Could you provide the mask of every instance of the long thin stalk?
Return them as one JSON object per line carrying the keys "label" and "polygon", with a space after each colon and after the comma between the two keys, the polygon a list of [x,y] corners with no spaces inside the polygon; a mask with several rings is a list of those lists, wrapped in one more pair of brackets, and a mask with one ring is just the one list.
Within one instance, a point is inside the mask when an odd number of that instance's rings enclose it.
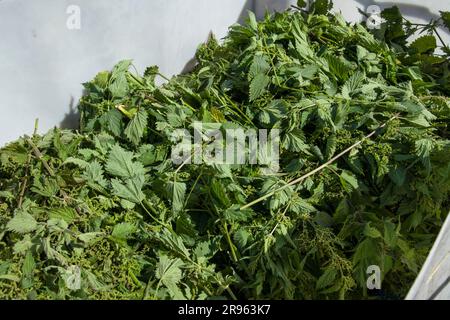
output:
{"label": "long thin stalk", "polygon": [[[22,207],[24,196],[28,183],[29,165],[30,167],[31,157],[33,156],[29,152],[26,164],[25,172],[25,176],[21,186],[21,190],[19,195],[18,206],[19,208]],[[37,135],[38,130],[39,121],[38,117],[35,121],[33,135],[33,137]]]}
{"label": "long thin stalk", "polygon": [[276,193],[281,191],[304,180],[310,176],[311,176],[325,168],[344,155],[353,149],[372,136],[380,129],[386,126],[388,122],[389,122],[398,117],[398,115],[396,115],[391,118],[381,125],[376,129],[343,151],[320,166],[304,175],[289,182],[285,185],[275,190],[270,192],[263,196],[241,207],[240,210],[244,210],[272,196]]}

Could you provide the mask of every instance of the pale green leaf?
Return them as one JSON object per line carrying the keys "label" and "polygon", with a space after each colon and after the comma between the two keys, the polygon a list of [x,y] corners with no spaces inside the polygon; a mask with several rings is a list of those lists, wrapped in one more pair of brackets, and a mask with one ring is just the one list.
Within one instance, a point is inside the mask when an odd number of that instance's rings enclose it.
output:
{"label": "pale green leaf", "polygon": [[147,117],[148,117],[147,113],[144,108],[140,108],[138,112],[134,115],[133,119],[129,122],[125,130],[125,134],[126,136],[133,144],[138,145],[144,133],[144,131],[147,125]]}
{"label": "pale green leaf", "polygon": [[6,228],[7,230],[22,234],[27,233],[34,231],[37,227],[38,226],[37,222],[34,218],[33,216],[26,212],[21,210],[18,210],[13,218],[7,223]]}
{"label": "pale green leaf", "polygon": [[250,101],[256,100],[258,98],[265,92],[267,86],[270,82],[270,77],[264,74],[260,73],[254,77],[250,83],[249,93],[249,97]]}
{"label": "pale green leaf", "polygon": [[114,195],[135,203],[139,204],[144,200],[145,196],[142,190],[143,185],[144,187],[145,180],[143,176],[136,176],[127,180],[125,184],[121,181],[117,179],[113,179],[111,182],[113,190]]}
{"label": "pale green leaf", "polygon": [[115,225],[112,234],[112,236],[118,239],[125,240],[132,234],[137,230],[136,225],[126,222],[125,222]]}
{"label": "pale green leaf", "polygon": [[106,168],[107,172],[115,176],[118,176],[124,178],[130,178],[136,176],[143,176],[145,172],[143,165],[139,162],[133,161],[133,153],[126,150],[116,144],[112,148],[107,161]]}
{"label": "pale green leaf", "polygon": [[167,191],[171,199],[173,211],[176,213],[180,212],[183,209],[186,190],[186,184],[181,182],[173,181],[169,181],[167,184]]}

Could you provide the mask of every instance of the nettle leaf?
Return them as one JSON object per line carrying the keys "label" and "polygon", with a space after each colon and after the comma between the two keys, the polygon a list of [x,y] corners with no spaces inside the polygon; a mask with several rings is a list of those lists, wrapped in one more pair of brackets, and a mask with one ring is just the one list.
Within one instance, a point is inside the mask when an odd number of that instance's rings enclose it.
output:
{"label": "nettle leaf", "polygon": [[136,176],[144,176],[145,172],[143,165],[139,162],[132,161],[134,156],[132,152],[127,151],[121,147],[117,144],[112,147],[106,164],[106,168],[107,172],[115,176],[118,176],[124,178],[130,178]]}
{"label": "nettle leaf", "polygon": [[101,116],[100,120],[103,124],[105,128],[111,132],[114,136],[119,137],[122,135],[123,130],[124,126],[123,123],[124,117],[122,113],[118,110],[116,109],[111,109],[111,110]]}
{"label": "nettle leaf", "polygon": [[156,276],[169,290],[170,296],[174,297],[182,295],[180,290],[177,285],[182,278],[182,272],[181,267],[185,266],[182,260],[178,258],[172,259],[165,255],[160,255],[159,261],[156,267]]}
{"label": "nettle leaf", "polygon": [[41,181],[37,176],[34,180],[33,187],[31,187],[31,191],[44,197],[51,198],[57,194],[60,188],[56,180],[52,178],[47,179],[45,178],[44,177],[42,183]]}
{"label": "nettle leaf", "polygon": [[253,61],[250,67],[248,75],[249,80],[253,79],[256,75],[261,74],[265,74],[269,71],[270,67],[269,62],[268,64],[267,59],[264,55],[260,54],[258,54],[254,56]]}
{"label": "nettle leaf", "polygon": [[87,233],[79,234],[77,238],[86,244],[91,244],[97,240],[99,240],[103,235],[103,233],[101,232],[89,232]]}
{"label": "nettle leaf", "polygon": [[147,113],[144,108],[140,108],[138,112],[134,115],[133,119],[130,121],[125,130],[125,134],[126,136],[133,144],[138,145],[143,137],[144,131],[147,125],[147,120],[148,116]]}
{"label": "nettle leaf", "polygon": [[26,212],[21,210],[17,210],[15,215],[6,225],[6,229],[17,233],[22,234],[28,233],[33,231],[36,230],[37,226],[38,226],[37,222],[34,218],[33,216]]}
{"label": "nettle leaf", "polygon": [[78,146],[82,139],[81,137],[77,137],[72,133],[65,130],[63,131],[56,129],[54,131],[53,145],[57,151],[58,155],[63,161],[67,159],[69,155],[74,154]]}
{"label": "nettle leaf", "polygon": [[337,145],[336,139],[336,135],[332,134],[327,140],[325,152],[324,156],[324,160],[328,160],[332,158],[335,153]]}
{"label": "nettle leaf", "polygon": [[224,211],[224,217],[227,221],[234,222],[241,222],[246,221],[252,217],[253,215],[251,210],[240,210],[240,206],[238,205],[234,205]]}
{"label": "nettle leaf", "polygon": [[294,129],[294,130],[287,133],[286,134],[283,139],[282,144],[283,148],[285,148],[291,151],[298,152],[302,152],[308,155],[311,155],[310,148],[310,147],[304,140],[304,136],[300,129]]}
{"label": "nettle leaf", "polygon": [[450,12],[448,11],[440,11],[441,18],[445,27],[450,31]]}
{"label": "nettle leaf", "polygon": [[91,288],[96,291],[104,291],[111,290],[111,287],[106,285],[105,283],[98,279],[98,277],[93,273],[88,270],[83,270],[83,273],[87,275],[87,279]]}
{"label": "nettle leaf", "polygon": [[128,59],[124,60],[122,60],[117,63],[114,67],[112,71],[111,75],[113,78],[118,76],[118,75],[122,74],[128,70],[132,64],[132,61],[134,60]]}
{"label": "nettle leaf", "polygon": [[126,73],[130,66],[131,66],[132,60],[122,60],[114,66],[113,71],[112,69],[110,81],[109,90],[114,98],[121,98],[126,95],[129,89],[129,85],[127,80]]}
{"label": "nettle leaf", "polygon": [[94,186],[100,186],[106,189],[107,183],[103,175],[104,172],[101,164],[96,160],[92,161],[94,162],[89,163],[81,177],[88,182],[89,185]]}
{"label": "nettle leaf", "polygon": [[434,52],[434,51],[437,47],[436,38],[432,35],[427,35],[420,37],[413,42],[410,46],[410,52],[415,53],[420,53],[418,54],[429,52]]}
{"label": "nettle leaf", "polygon": [[331,55],[327,55],[326,58],[327,65],[331,75],[336,78],[342,80],[347,80],[349,72],[351,71],[351,68],[346,64],[339,58],[335,56]]}
{"label": "nettle leaf", "polygon": [[22,267],[22,279],[21,283],[23,289],[29,288],[33,286],[33,273],[35,269],[36,265],[36,264],[31,251],[28,251],[23,262]]}
{"label": "nettle leaf", "polygon": [[[151,66],[142,77],[130,71],[131,60],[120,61],[111,72],[102,72],[85,85],[86,93],[79,103],[82,135],[72,130],[51,130],[48,134],[22,138],[0,150],[0,248],[0,280],[0,293],[7,298],[110,299],[146,298],[195,300],[221,298],[264,299],[326,299],[367,297],[367,266],[378,265],[383,268],[383,289],[387,295],[401,297],[407,290],[434,242],[449,209],[450,145],[448,141],[449,99],[448,50],[444,45],[439,48],[443,54],[435,54],[437,41],[430,37],[434,27],[449,26],[450,12],[444,12],[430,24],[410,25],[397,8],[384,10],[381,27],[370,31],[364,23],[351,24],[329,11],[332,1],[321,0],[302,10],[295,8],[257,20],[252,13],[247,26],[233,25],[225,41],[210,39],[197,50],[195,66],[188,74],[173,77],[161,86],[154,82],[160,71]],[[192,122],[202,121],[203,134],[212,129],[243,129],[246,136],[234,150],[252,148],[253,132],[263,129],[281,131],[280,152],[274,152],[262,141],[263,131],[258,136],[257,164],[217,164],[210,161],[183,166],[182,172],[175,170],[169,154],[181,135],[172,135],[175,128],[192,129]],[[331,163],[322,165],[358,141],[362,142]],[[220,148],[230,141],[215,141]],[[308,1],[298,1],[300,7]]]}
{"label": "nettle leaf", "polygon": [[349,99],[362,84],[366,76],[364,72],[357,71],[351,76],[348,79],[345,83],[342,88],[342,93],[343,97]]}
{"label": "nettle leaf", "polygon": [[25,277],[27,277],[31,276],[36,264],[31,251],[28,251],[25,257],[22,267],[22,272]]}
{"label": "nettle leaf", "polygon": [[321,100],[317,100],[317,114],[320,119],[325,123],[328,124],[334,128],[335,128],[333,120],[331,114],[331,108],[330,103],[326,100],[325,100],[319,99]]}
{"label": "nettle leaf", "polygon": [[298,196],[294,196],[291,201],[290,204],[290,208],[293,212],[298,213],[309,213],[317,211],[315,207],[312,205],[306,200]]}
{"label": "nettle leaf", "polygon": [[357,189],[358,187],[358,181],[356,177],[350,172],[346,171],[343,171],[340,176],[340,180],[343,187],[347,192],[350,192]]}
{"label": "nettle leaf", "polygon": [[[24,254],[29,250],[30,250],[33,245],[31,238],[29,234],[26,234],[23,239],[15,243],[13,249],[15,253],[20,254]],[[1,271],[0,273],[1,275]]]}
{"label": "nettle leaf", "polygon": [[316,285],[316,289],[320,289],[319,290],[327,287],[333,283],[337,275],[337,273],[336,269],[330,267],[330,268],[325,269],[325,271],[320,277],[317,281]]}
{"label": "nettle leaf", "polygon": [[251,238],[251,233],[247,230],[243,228],[240,228],[233,236],[234,241],[235,241],[239,248],[243,248],[246,247],[247,244]]}
{"label": "nettle leaf", "polygon": [[112,179],[111,184],[113,189],[113,193],[117,196],[137,204],[141,203],[145,199],[145,195],[142,191],[142,187],[144,186],[145,180],[143,176],[136,176],[128,180],[123,185],[123,182],[117,179]]}
{"label": "nettle leaf", "polygon": [[430,153],[433,147],[433,143],[431,139],[423,138],[425,139],[420,139],[415,142],[415,152],[418,157],[419,157],[427,172],[430,172],[431,168]]}
{"label": "nettle leaf", "polygon": [[86,161],[78,158],[70,157],[68,157],[64,162],[64,164],[73,164],[83,169],[87,167],[90,164]]}
{"label": "nettle leaf", "polygon": [[27,162],[29,151],[22,144],[18,143],[12,143],[8,145],[1,149],[1,162],[5,162],[4,163],[11,161],[20,164],[24,164]]}
{"label": "nettle leaf", "polygon": [[397,245],[398,235],[395,224],[389,221],[385,221],[384,224],[384,237],[383,237],[386,244],[388,247],[393,248]]}
{"label": "nettle leaf", "polygon": [[382,236],[380,231],[376,228],[371,226],[370,223],[370,222],[365,225],[364,230],[363,232],[365,236],[372,238],[381,238]]}
{"label": "nettle leaf", "polygon": [[120,98],[124,97],[127,93],[129,89],[128,81],[127,80],[126,75],[127,74],[123,73],[116,76],[112,82],[109,87],[109,89],[111,93],[114,98]]}
{"label": "nettle leaf", "polygon": [[249,97],[250,101],[253,101],[260,97],[266,90],[266,88],[270,82],[270,77],[264,74],[260,73],[254,77],[250,83],[249,93]]}
{"label": "nettle leaf", "polygon": [[77,213],[74,208],[68,207],[62,207],[60,208],[51,208],[48,212],[49,219],[59,219],[63,220],[68,224],[72,223],[76,219],[77,215]]}
{"label": "nettle leaf", "polygon": [[177,253],[178,255],[183,256],[188,259],[190,258],[190,254],[183,241],[183,238],[177,234],[175,234],[166,229],[165,229],[160,233],[155,236],[163,243],[166,248],[173,251]]}
{"label": "nettle leaf", "polygon": [[389,172],[389,176],[394,183],[399,187],[403,185],[406,179],[407,170],[406,169],[402,167],[397,167],[399,168],[391,169]]}
{"label": "nettle leaf", "polygon": [[184,202],[186,191],[186,184],[182,182],[173,181],[169,181],[168,183],[167,181],[167,190],[168,194],[171,198],[172,206],[173,210],[175,213],[179,213],[184,207]]}
{"label": "nettle leaf", "polygon": [[251,11],[248,11],[248,24],[253,30],[257,31],[258,29],[258,25],[255,14]]}
{"label": "nettle leaf", "polygon": [[133,234],[137,229],[136,225],[131,223],[125,222],[124,222],[116,225],[115,225],[112,233],[112,237],[122,240],[125,240],[129,238],[129,236]]}

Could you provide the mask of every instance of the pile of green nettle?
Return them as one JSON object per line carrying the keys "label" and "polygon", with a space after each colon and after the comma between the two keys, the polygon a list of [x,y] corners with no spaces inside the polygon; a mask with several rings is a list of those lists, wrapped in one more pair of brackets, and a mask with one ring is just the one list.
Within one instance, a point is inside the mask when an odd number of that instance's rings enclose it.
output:
{"label": "pile of green nettle", "polygon": [[[259,23],[251,13],[247,25],[233,25],[221,44],[212,37],[197,50],[197,65],[192,72],[174,77],[161,86],[154,84],[159,69],[150,66],[141,77],[132,70],[130,61],[120,61],[111,72],[101,72],[85,86],[87,94],[80,100],[81,124],[78,131],[55,129],[44,135],[25,136],[0,150],[0,299],[318,299],[403,298],[417,275],[450,208],[450,95],[449,47],[439,43],[438,26],[450,27],[450,13],[443,12],[441,18],[426,25],[415,25],[403,19],[396,7],[383,11],[381,28],[370,31],[362,24],[349,25],[340,15],[330,14],[328,1],[316,1],[308,11],[298,7],[271,15]],[[268,175],[259,164],[173,163],[170,151],[178,143],[171,133],[183,128],[191,131],[194,122],[219,123],[221,128],[280,129],[279,171]],[[368,266],[380,266],[381,290],[367,290]],[[420,33],[415,41],[407,41],[409,36]]]}

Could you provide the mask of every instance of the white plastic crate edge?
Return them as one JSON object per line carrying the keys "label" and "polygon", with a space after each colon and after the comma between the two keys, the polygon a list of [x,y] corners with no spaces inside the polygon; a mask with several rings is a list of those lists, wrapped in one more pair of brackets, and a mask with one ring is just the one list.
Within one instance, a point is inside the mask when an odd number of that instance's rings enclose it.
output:
{"label": "white plastic crate edge", "polygon": [[450,213],[446,219],[421,270],[409,292],[405,300],[450,300]]}

